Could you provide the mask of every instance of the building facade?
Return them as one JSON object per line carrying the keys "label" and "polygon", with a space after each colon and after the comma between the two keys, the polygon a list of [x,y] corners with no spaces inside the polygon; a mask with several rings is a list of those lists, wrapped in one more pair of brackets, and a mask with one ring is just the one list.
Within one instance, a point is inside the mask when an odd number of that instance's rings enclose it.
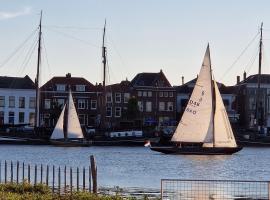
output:
{"label": "building facade", "polygon": [[34,82],[27,76],[23,77],[10,77],[2,76],[0,79],[0,125],[7,124],[13,125],[22,124],[26,124],[33,127],[35,119],[35,94],[36,96],[35,86]]}

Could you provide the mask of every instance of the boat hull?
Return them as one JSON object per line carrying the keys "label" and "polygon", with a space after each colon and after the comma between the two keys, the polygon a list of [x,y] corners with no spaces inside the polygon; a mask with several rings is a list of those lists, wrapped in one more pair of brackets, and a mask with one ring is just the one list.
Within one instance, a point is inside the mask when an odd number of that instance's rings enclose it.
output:
{"label": "boat hull", "polygon": [[170,154],[189,155],[230,155],[235,153],[241,150],[243,148],[241,147],[232,147],[234,148],[226,147],[182,147],[171,146],[167,147],[151,147],[151,150],[159,152],[166,154]]}
{"label": "boat hull", "polygon": [[65,147],[87,147],[92,146],[92,142],[90,141],[83,141],[67,140],[50,140],[50,144],[54,146]]}

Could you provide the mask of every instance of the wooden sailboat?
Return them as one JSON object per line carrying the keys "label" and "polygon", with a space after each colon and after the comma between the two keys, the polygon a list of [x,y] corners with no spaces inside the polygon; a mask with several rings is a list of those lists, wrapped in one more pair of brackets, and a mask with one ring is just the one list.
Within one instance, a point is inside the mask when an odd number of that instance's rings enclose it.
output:
{"label": "wooden sailboat", "polygon": [[209,45],[208,44],[202,66],[193,91],[182,117],[174,134],[171,140],[176,146],[162,147],[151,147],[151,150],[169,154],[188,154],[205,155],[228,154],[232,154],[241,150],[243,148],[237,146],[234,136],[223,101],[216,82],[212,79],[212,75],[210,55]]}
{"label": "wooden sailboat", "polygon": [[72,96],[71,91],[69,91],[69,95],[67,104],[65,104],[60,115],[56,125],[50,139],[51,143],[51,144],[61,146],[89,146],[92,144],[88,141],[84,140],[84,136],[81,127]]}

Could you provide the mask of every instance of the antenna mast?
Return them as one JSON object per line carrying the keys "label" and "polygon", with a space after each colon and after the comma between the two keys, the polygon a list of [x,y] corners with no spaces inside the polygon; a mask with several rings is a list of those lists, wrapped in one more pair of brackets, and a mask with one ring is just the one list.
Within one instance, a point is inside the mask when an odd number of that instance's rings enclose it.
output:
{"label": "antenna mast", "polygon": [[37,69],[36,80],[35,84],[36,88],[36,97],[35,114],[35,128],[39,127],[40,123],[39,112],[40,94],[39,85],[39,76],[41,60],[41,44],[42,28],[42,9],[40,15],[39,32],[38,49],[38,54]]}

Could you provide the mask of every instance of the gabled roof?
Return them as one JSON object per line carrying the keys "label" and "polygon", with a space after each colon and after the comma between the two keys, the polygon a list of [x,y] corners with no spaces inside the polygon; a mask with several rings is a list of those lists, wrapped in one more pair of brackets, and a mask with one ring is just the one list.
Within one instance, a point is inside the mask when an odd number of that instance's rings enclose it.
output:
{"label": "gabled roof", "polygon": [[35,89],[35,85],[34,83],[28,75],[24,76],[26,77],[16,77],[0,76],[0,88],[13,89]]}
{"label": "gabled roof", "polygon": [[[243,80],[239,83],[236,85],[240,85],[248,83],[258,83],[258,77],[259,75],[257,74],[253,74],[255,75],[251,75],[244,80]],[[270,74],[261,74],[261,75],[260,79],[261,83],[266,84],[270,84]]]}
{"label": "gabled roof", "polygon": [[134,87],[141,87],[145,86],[149,87],[172,87],[170,83],[162,71],[161,69],[160,72],[156,73],[140,73],[135,76],[131,82],[131,85]]}
{"label": "gabled roof", "polygon": [[122,91],[126,91],[130,90],[131,87],[130,86],[131,82],[127,80],[123,81],[120,81],[122,82],[110,85],[108,85],[107,84],[106,89],[108,92],[113,91],[117,91],[121,92]]}

